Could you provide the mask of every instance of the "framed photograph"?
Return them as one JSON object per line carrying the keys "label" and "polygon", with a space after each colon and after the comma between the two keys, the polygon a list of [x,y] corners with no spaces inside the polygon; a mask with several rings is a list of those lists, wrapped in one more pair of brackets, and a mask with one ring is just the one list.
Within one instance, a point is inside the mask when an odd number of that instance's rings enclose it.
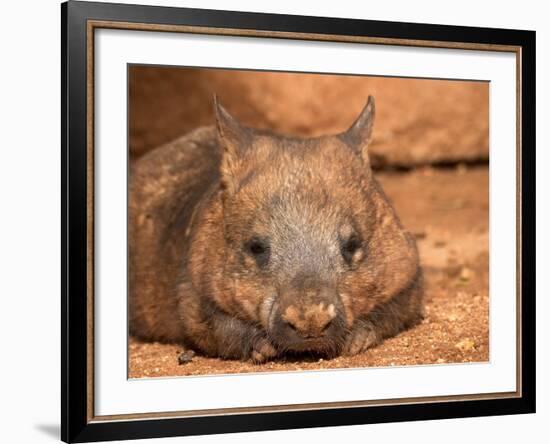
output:
{"label": "framed photograph", "polygon": [[527,413],[535,410],[535,32],[525,31],[69,1],[62,5],[62,440],[81,442]]}

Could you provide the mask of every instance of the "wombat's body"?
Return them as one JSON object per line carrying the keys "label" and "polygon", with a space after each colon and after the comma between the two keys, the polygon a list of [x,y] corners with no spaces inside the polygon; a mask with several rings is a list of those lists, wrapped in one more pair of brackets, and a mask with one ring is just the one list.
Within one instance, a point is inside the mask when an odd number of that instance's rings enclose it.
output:
{"label": "wombat's body", "polygon": [[330,356],[358,353],[418,321],[421,315],[421,275],[415,241],[403,229],[391,205],[370,171],[367,149],[372,129],[374,102],[370,102],[351,128],[343,134],[306,140],[281,137],[243,127],[218,106],[216,127],[201,128],[172,143],[154,150],[135,163],[131,172],[129,213],[130,333],[145,339],[176,342],[210,356],[249,359],[259,362],[290,352],[315,352]]}

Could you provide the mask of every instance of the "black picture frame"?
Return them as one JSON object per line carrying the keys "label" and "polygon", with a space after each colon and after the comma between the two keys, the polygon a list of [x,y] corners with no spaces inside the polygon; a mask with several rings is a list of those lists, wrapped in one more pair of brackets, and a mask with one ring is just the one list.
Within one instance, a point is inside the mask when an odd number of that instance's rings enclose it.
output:
{"label": "black picture frame", "polygon": [[[535,53],[535,31],[528,31],[359,20],[176,8],[70,1],[61,5],[62,102],[62,174],[61,178],[62,194],[62,310],[61,439],[66,442],[82,442],[299,428],[528,413],[535,412]],[[89,325],[91,315],[87,303],[89,246],[88,215],[87,147],[89,135],[87,131],[87,22],[95,20],[249,30],[343,36],[365,36],[377,38],[517,46],[521,52],[521,136],[520,140],[521,214],[521,323],[521,395],[509,398],[421,403],[279,412],[107,421],[95,421],[89,414],[89,377],[88,341],[93,332]]]}

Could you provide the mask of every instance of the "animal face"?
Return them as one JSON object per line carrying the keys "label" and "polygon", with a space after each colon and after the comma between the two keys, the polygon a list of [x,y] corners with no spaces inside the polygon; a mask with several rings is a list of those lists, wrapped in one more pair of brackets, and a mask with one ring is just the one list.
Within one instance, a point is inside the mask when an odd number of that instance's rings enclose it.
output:
{"label": "animal face", "polygon": [[277,347],[286,351],[312,351],[334,356],[340,352],[354,319],[352,290],[365,289],[365,273],[369,266],[369,245],[376,222],[376,203],[372,200],[373,186],[366,148],[371,135],[374,104],[371,100],[357,121],[345,134],[305,140],[281,137],[243,127],[221,107],[217,108],[219,138],[225,150],[221,168],[221,179],[224,187],[223,200],[224,239],[226,244],[225,277],[227,282],[226,307],[236,315],[260,323]]}

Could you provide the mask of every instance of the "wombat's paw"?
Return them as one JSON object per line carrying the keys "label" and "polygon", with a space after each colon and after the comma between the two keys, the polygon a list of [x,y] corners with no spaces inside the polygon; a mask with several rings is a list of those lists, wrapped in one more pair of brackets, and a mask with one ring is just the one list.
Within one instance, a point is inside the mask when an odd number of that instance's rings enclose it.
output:
{"label": "wombat's paw", "polygon": [[255,343],[250,354],[250,357],[253,363],[257,364],[261,364],[266,362],[276,357],[277,355],[277,351],[266,338],[260,338]]}
{"label": "wombat's paw", "polygon": [[369,348],[375,345],[379,341],[376,334],[372,327],[363,325],[358,325],[353,329],[348,338],[345,346],[343,354],[348,355],[355,355],[365,351]]}

